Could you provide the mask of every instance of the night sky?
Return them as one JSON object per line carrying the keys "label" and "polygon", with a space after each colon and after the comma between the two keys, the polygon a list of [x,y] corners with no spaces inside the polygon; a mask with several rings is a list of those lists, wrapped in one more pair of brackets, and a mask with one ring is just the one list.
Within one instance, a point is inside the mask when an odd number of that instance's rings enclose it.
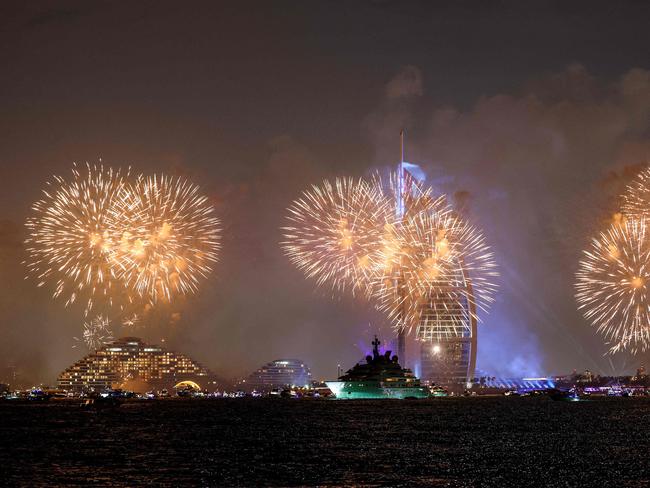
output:
{"label": "night sky", "polygon": [[407,127],[406,159],[421,164],[436,192],[446,193],[484,230],[495,251],[502,275],[496,304],[480,325],[478,367],[491,373],[515,376],[566,372],[588,368],[603,373],[630,371],[648,357],[603,356],[607,348],[576,310],[572,284],[581,249],[616,210],[616,197],[628,179],[650,159],[650,3],[644,1],[534,2],[303,1],[222,2],[1,2],[0,14],[0,381],[12,365],[25,381],[53,382],[57,374],[84,353],[73,346],[83,323],[82,311],[52,300],[49,291],[24,278],[24,221],[45,182],[54,174],[69,176],[72,163],[98,162],[140,173],[162,172],[186,176],[199,184],[216,205],[224,233],[220,262],[199,293],[177,305],[180,314],[140,333],[144,338],[190,355],[225,377],[241,376],[276,357],[304,358],[318,377],[333,377],[338,362],[349,367],[362,356],[373,332],[388,335],[388,326],[369,304],[350,298],[333,299],[327,290],[318,290],[284,257],[278,244],[286,207],[310,184],[341,175],[361,176],[386,170],[399,159],[399,128]]}

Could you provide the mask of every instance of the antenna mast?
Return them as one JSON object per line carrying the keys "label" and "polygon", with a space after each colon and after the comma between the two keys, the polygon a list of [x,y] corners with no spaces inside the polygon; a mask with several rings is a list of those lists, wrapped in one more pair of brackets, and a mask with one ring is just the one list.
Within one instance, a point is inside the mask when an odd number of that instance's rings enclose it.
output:
{"label": "antenna mast", "polygon": [[[405,194],[404,155],[404,138],[405,130],[403,127],[400,131],[400,137],[401,155],[400,162],[398,166],[398,171],[397,178],[398,182],[397,195],[397,212],[400,219],[404,216],[405,210]],[[403,327],[398,331],[397,338],[397,352],[402,365],[406,365],[406,359],[405,354],[406,344],[405,331]],[[404,293],[401,281],[402,281],[401,270],[396,284],[398,288],[400,295]],[[402,300],[400,316],[403,317],[405,313],[404,311],[405,301]]]}

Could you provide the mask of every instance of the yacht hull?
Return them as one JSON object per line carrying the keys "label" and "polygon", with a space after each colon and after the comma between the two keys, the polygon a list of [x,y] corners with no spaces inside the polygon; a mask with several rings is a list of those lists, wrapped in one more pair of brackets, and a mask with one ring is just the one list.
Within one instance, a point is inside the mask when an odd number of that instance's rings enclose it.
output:
{"label": "yacht hull", "polygon": [[408,399],[412,398],[419,399],[430,397],[428,390],[423,387],[385,387],[375,382],[362,382],[356,381],[352,382],[334,381],[325,382],[337,399]]}

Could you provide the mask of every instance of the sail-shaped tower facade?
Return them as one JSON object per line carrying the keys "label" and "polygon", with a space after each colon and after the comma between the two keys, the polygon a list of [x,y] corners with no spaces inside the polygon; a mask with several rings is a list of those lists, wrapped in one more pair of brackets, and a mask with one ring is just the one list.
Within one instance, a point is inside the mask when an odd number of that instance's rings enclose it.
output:
{"label": "sail-shaped tower facade", "polygon": [[445,385],[464,385],[472,380],[475,371],[477,347],[477,318],[474,308],[471,286],[464,278],[459,270],[457,279],[449,285],[455,289],[449,294],[428,297],[421,304],[421,317],[414,337],[419,350],[418,357],[414,358],[423,381],[430,384]]}

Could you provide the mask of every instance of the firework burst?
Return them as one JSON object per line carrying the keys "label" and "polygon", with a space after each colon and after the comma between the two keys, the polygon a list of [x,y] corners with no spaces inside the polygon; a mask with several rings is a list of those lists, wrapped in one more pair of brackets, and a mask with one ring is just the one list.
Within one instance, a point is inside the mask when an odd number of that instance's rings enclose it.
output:
{"label": "firework burst", "polygon": [[140,177],[134,185],[123,187],[114,201],[109,222],[112,234],[117,238],[111,255],[117,274],[127,286],[152,303],[160,301],[171,301],[174,295],[191,293],[197,290],[200,279],[207,276],[216,260],[219,247],[219,223],[207,198],[199,193],[199,188],[184,179],[162,175],[155,175],[151,177]]}
{"label": "firework burst", "polygon": [[378,302],[378,308],[386,312],[398,330],[415,331],[417,338],[423,340],[464,335],[472,320],[478,320],[477,309],[487,311],[497,287],[493,281],[498,275],[493,254],[488,246],[482,233],[455,214],[446,204],[444,198],[429,200],[425,205],[426,210],[408,214],[385,240],[382,254],[384,265],[382,272],[377,274],[373,290]]}
{"label": "firework burst", "polygon": [[326,181],[320,186],[313,186],[289,207],[288,226],[284,227],[284,240],[281,244],[288,258],[310,278],[314,278],[318,286],[327,285],[339,291],[349,289],[354,293],[358,291],[368,295],[371,278],[381,264],[382,243],[383,235],[394,219],[391,202],[375,187],[360,179],[340,178],[333,182]]}
{"label": "firework burst", "polygon": [[84,322],[82,337],[80,338],[75,337],[74,339],[79,342],[84,342],[89,351],[95,351],[114,340],[110,328],[110,320],[106,317],[100,314],[88,322]]}
{"label": "firework burst", "polygon": [[645,219],[625,218],[620,223],[615,223],[593,240],[589,248],[585,250],[576,275],[576,296],[579,306],[585,317],[604,337],[607,343],[611,345],[610,353],[628,349],[633,353],[647,350],[650,345],[650,304],[648,290],[650,283],[650,237]]}
{"label": "firework burst", "polygon": [[394,172],[385,184],[377,174],[369,183],[349,178],[314,186],[289,208],[289,226],[284,228],[285,241],[281,244],[292,262],[320,285],[328,285],[337,291],[358,290],[376,300],[377,308],[385,312],[398,330],[416,331],[418,339],[462,335],[472,320],[477,320],[477,310],[487,310],[496,289],[492,279],[497,276],[495,259],[481,232],[456,215],[446,203],[446,197],[434,197],[430,188],[425,188],[408,175],[399,178]]}
{"label": "firework burst", "polygon": [[94,165],[86,165],[86,171],[79,171],[75,165],[72,171],[73,176],[70,183],[57,176],[43,192],[44,197],[32,206],[34,215],[27,220],[28,236],[26,241],[29,258],[26,263],[29,273],[37,279],[39,286],[50,285],[53,289],[53,297],[63,297],[67,306],[82,298],[86,299],[85,315],[91,310],[96,299],[106,300],[111,305],[115,287],[120,287],[111,262],[114,241],[107,225],[109,210],[116,196],[125,186],[124,180],[119,171]]}

